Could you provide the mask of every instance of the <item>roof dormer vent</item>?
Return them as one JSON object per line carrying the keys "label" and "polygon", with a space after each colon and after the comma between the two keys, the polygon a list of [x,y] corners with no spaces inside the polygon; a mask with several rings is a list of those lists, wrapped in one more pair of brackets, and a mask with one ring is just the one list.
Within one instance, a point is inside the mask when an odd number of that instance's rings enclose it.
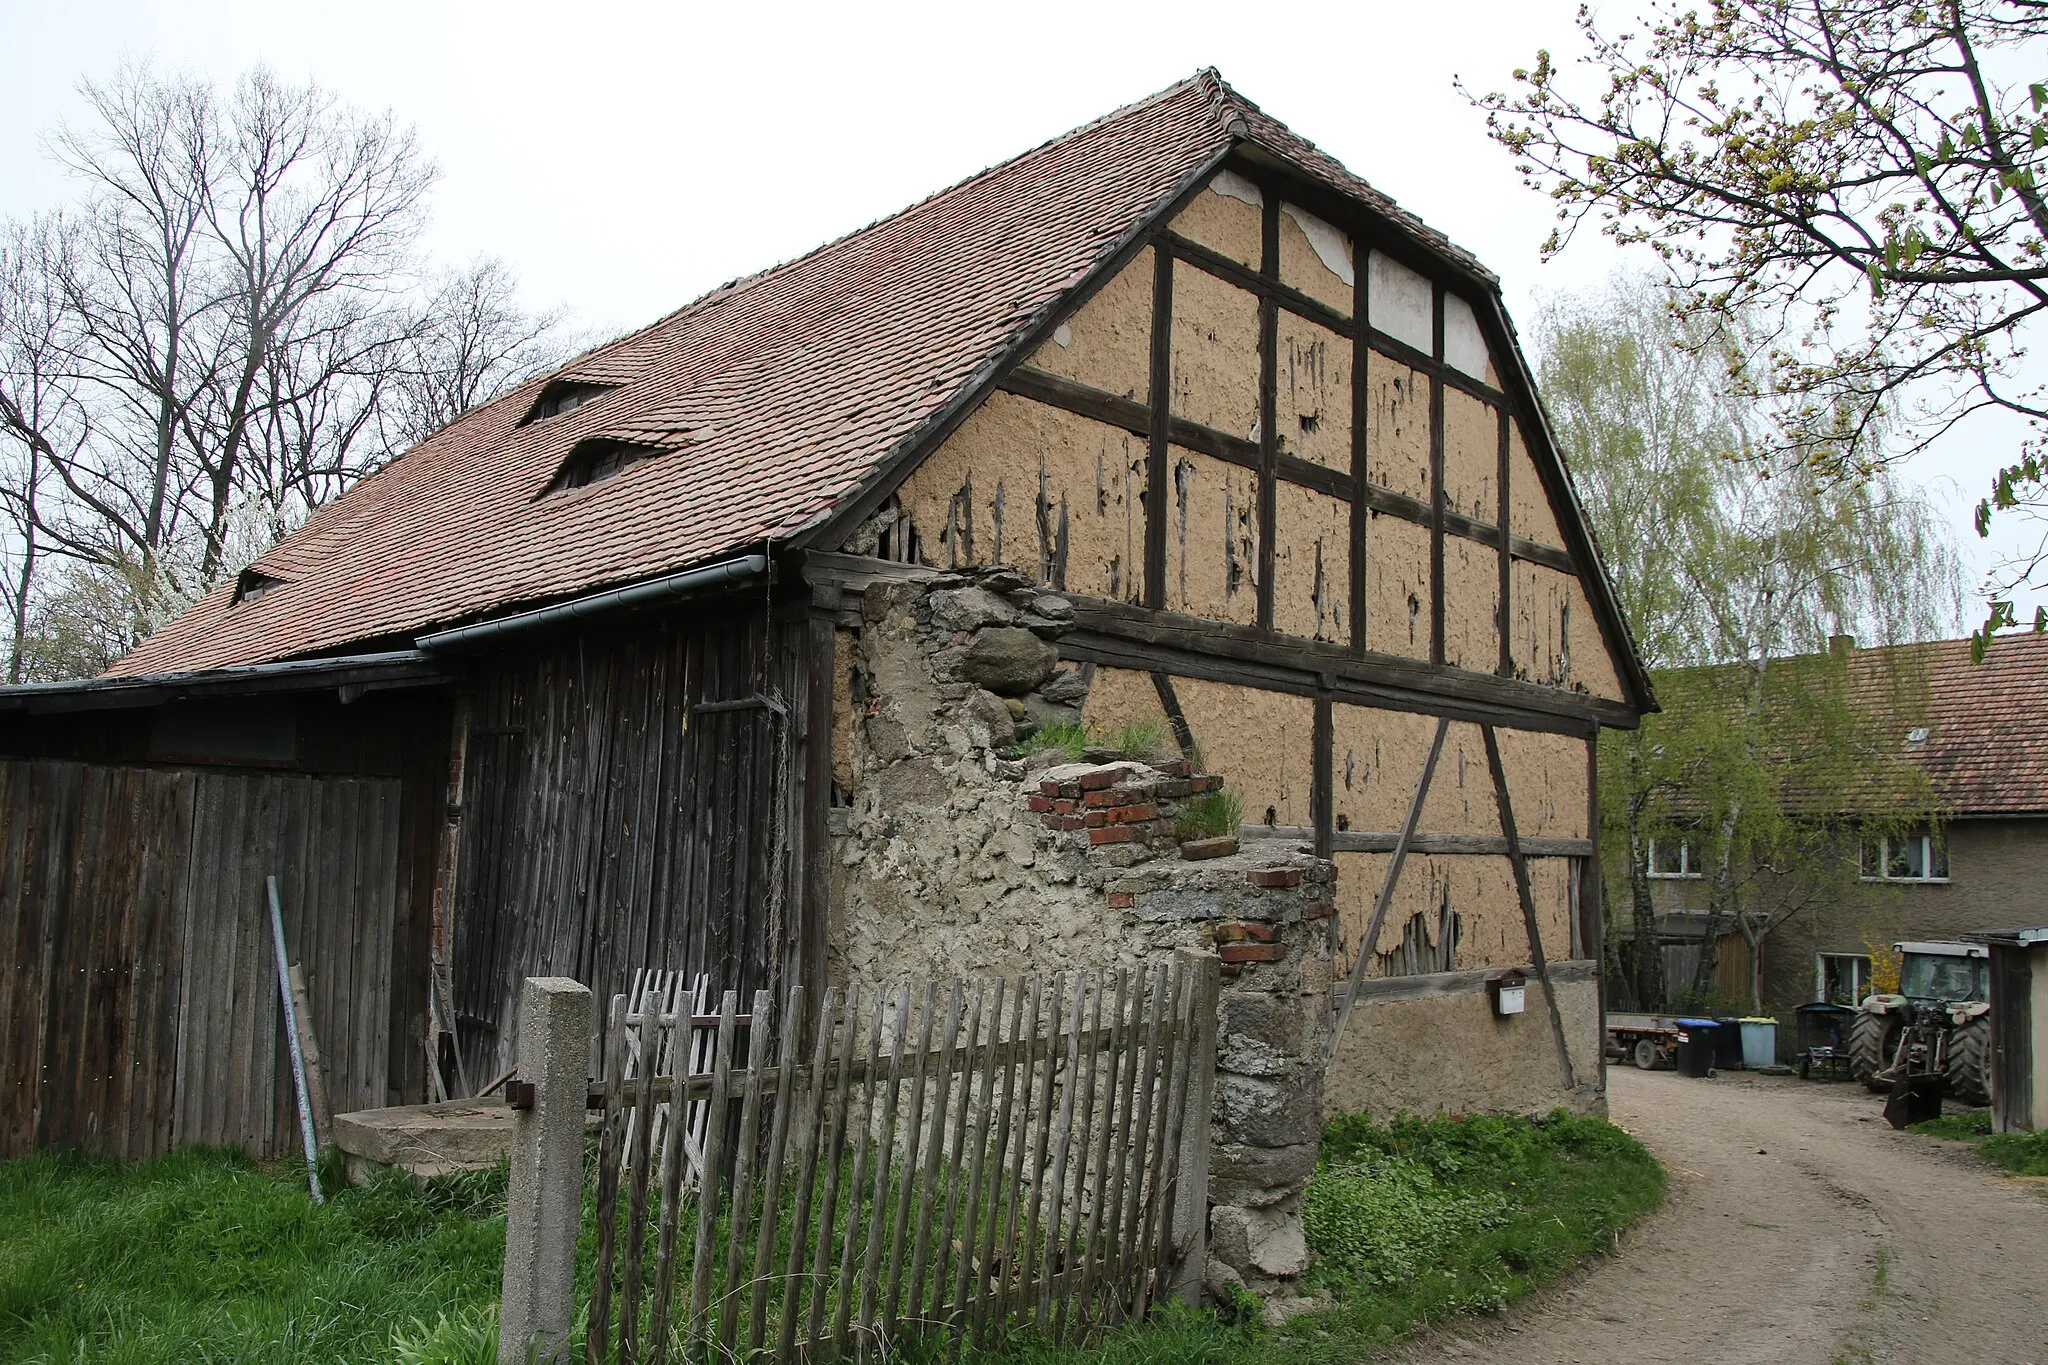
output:
{"label": "roof dormer vent", "polygon": [[629,466],[663,453],[661,448],[608,437],[594,437],[577,442],[565,458],[542,496],[549,495],[589,485],[610,478]]}
{"label": "roof dormer vent", "polygon": [[232,601],[235,606],[255,601],[273,588],[281,586],[286,580],[260,571],[252,567],[243,570],[237,575]]}
{"label": "roof dormer vent", "polygon": [[520,424],[525,425],[567,413],[611,391],[616,385],[564,379],[557,379],[545,385]]}

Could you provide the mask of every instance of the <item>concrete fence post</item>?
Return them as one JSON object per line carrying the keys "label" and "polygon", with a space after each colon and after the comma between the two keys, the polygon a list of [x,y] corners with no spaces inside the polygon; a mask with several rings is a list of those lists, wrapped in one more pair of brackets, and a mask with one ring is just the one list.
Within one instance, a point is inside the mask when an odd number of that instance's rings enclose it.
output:
{"label": "concrete fence post", "polygon": [[581,1196],[585,1114],[594,1001],[589,988],[569,978],[526,978],[521,994],[517,1054],[520,1082],[531,1085],[531,1106],[517,1111],[509,1154],[507,1225],[499,1330],[501,1365],[562,1360],[572,1323]]}

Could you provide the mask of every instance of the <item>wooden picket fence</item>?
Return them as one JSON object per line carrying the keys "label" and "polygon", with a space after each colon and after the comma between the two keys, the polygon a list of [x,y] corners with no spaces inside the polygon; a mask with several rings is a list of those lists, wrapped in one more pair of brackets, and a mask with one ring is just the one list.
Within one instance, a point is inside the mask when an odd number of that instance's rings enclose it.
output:
{"label": "wooden picket fence", "polygon": [[[772,1348],[780,1360],[866,1356],[908,1336],[939,1332],[978,1342],[1019,1324],[1059,1341],[1079,1340],[1199,1281],[1206,1193],[1208,1109],[1214,1071],[1217,978],[1213,959],[1185,956],[1151,967],[986,982],[956,980],[878,990],[833,988],[810,1010],[799,987],[774,1011],[767,991],[754,994],[750,1021],[729,990],[711,1015],[677,976],[611,1003],[605,1068],[590,1101],[603,1112],[597,1179],[597,1263],[586,1334],[587,1361],[730,1361]],[[709,1064],[692,1073],[690,1030],[709,1032]],[[681,1101],[689,1121],[669,1121],[666,1110]]]}

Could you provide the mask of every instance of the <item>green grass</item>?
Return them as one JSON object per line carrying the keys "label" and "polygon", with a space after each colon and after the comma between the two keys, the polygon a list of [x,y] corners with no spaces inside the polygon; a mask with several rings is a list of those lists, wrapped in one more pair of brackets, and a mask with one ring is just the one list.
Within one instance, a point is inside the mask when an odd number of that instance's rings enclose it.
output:
{"label": "green grass", "polygon": [[1214,790],[1197,795],[1182,803],[1176,826],[1176,834],[1182,841],[1235,836],[1243,820],[1241,799],[1228,791]]}
{"label": "green grass", "polygon": [[1155,717],[1122,724],[1110,739],[1110,745],[1121,759],[1144,761],[1165,756],[1173,751],[1173,743],[1167,724],[1161,719]]}
{"label": "green grass", "polygon": [[1949,1140],[1974,1142],[1978,1153],[1987,1160],[2014,1174],[2025,1176],[2048,1176],[2048,1132],[1997,1134],[1992,1131],[1992,1117],[1988,1111],[1977,1110],[1943,1116],[1910,1126],[1910,1132]]}
{"label": "green grass", "polygon": [[[0,1166],[0,1359],[23,1362],[284,1362],[389,1361],[427,1365],[494,1362],[503,1229],[503,1170],[416,1184],[398,1175],[339,1190],[323,1208],[311,1205],[297,1167],[262,1168],[235,1153],[188,1151],[129,1168],[77,1158],[37,1157]],[[1334,1306],[1268,1330],[1250,1312],[1171,1309],[1083,1348],[1056,1348],[1022,1333],[975,1357],[1030,1365],[1334,1365],[1355,1360],[1416,1327],[1461,1312],[1494,1311],[1609,1243],[1612,1234],[1658,1201],[1664,1175],[1641,1145],[1609,1124],[1557,1114],[1548,1119],[1343,1120],[1330,1126],[1304,1211],[1315,1262],[1308,1279]],[[949,1343],[936,1337],[904,1343],[896,1352],[908,1365],[945,1355]],[[582,1289],[587,1298],[593,1261],[591,1211],[586,1197]]]}
{"label": "green grass", "polygon": [[324,1207],[311,1204],[300,1167],[260,1168],[239,1154],[193,1149],[129,1168],[73,1157],[38,1156],[0,1165],[0,1357],[17,1362],[267,1362],[470,1359],[494,1328],[504,1236],[502,1171],[456,1176],[422,1186],[392,1176],[349,1190],[331,1168],[326,1187],[337,1191]]}
{"label": "green grass", "polygon": [[1380,1126],[1359,1118],[1340,1119],[1326,1130],[1321,1163],[1304,1205],[1313,1262],[1308,1285],[1331,1296],[1333,1307],[1292,1318],[1283,1328],[1263,1328],[1255,1314],[1175,1309],[1114,1333],[1089,1348],[1055,1348],[1025,1337],[981,1358],[1037,1365],[1350,1365],[1423,1326],[1463,1313],[1498,1311],[1586,1257],[1610,1249],[1614,1234],[1660,1202],[1665,1181],[1661,1166],[1634,1138],[1608,1123],[1558,1113],[1537,1122],[1520,1118],[1402,1119]]}
{"label": "green grass", "polygon": [[1050,751],[1057,751],[1069,762],[1080,762],[1088,745],[1089,735],[1086,727],[1080,720],[1057,722],[1040,726],[1020,744],[1021,751],[1026,754]]}

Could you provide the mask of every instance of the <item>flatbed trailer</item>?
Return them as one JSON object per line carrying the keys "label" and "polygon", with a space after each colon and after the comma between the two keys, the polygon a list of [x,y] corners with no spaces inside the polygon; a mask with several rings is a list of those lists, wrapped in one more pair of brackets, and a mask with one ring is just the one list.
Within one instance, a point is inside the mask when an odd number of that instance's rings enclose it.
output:
{"label": "flatbed trailer", "polygon": [[1679,1017],[1654,1014],[1609,1012],[1606,1025],[1606,1053],[1608,1062],[1632,1061],[1640,1069],[1649,1070],[1675,1067],[1677,1043],[1681,1029]]}

